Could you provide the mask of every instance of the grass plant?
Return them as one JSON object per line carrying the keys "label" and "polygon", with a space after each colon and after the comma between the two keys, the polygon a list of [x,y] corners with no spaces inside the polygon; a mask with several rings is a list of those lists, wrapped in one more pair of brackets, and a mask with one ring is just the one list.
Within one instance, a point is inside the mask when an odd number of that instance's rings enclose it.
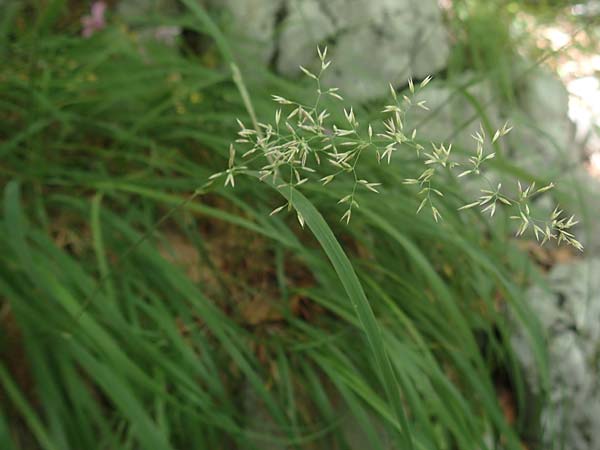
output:
{"label": "grass plant", "polygon": [[[184,0],[186,13],[166,24],[148,19],[143,25],[178,25],[211,39],[203,55],[174,49],[141,37],[136,28],[116,23],[84,40],[76,23],[64,19],[60,0],[41,5],[31,21],[21,3],[11,3],[0,27],[0,52],[7,63],[0,71],[0,175],[3,187],[0,244],[0,446],[4,449],[181,449],[350,448],[397,449],[521,449],[521,433],[535,424],[521,371],[510,346],[511,320],[522,322],[529,333],[545,387],[546,358],[542,334],[522,295],[535,269],[499,222],[490,222],[478,209],[463,213],[457,209],[468,203],[457,181],[448,177],[436,206],[444,221],[415,212],[422,201],[404,181],[418,178],[424,164],[409,147],[386,168],[372,158],[361,161],[361,178],[347,177],[330,184],[308,183],[301,187],[257,182],[255,177],[235,177],[235,190],[207,180],[228,165],[230,139],[239,131],[237,123],[265,122],[277,114],[269,95],[275,91],[285,98],[311,98],[312,86],[284,81],[258,66],[251,84],[241,79],[230,43],[196,2]],[[516,421],[501,407],[496,386],[500,375],[509,381]],[[357,192],[350,227],[338,220],[348,211],[335,203],[350,192]],[[270,213],[281,204],[282,195],[311,233],[292,216]],[[331,107],[331,121],[341,126],[355,117]],[[524,182],[537,178],[525,173]]]}

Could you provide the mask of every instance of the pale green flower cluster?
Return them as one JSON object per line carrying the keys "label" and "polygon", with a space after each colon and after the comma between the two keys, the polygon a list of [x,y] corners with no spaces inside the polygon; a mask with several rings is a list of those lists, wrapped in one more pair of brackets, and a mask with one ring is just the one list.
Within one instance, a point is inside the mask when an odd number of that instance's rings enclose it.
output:
{"label": "pale green flower cluster", "polygon": [[[330,113],[322,105],[324,97],[330,97],[338,101],[344,101],[337,88],[323,88],[321,80],[324,73],[330,65],[326,48],[318,49],[320,68],[317,74],[301,66],[302,72],[316,83],[316,98],[312,104],[306,104],[275,95],[272,99],[280,106],[276,111],[272,123],[256,123],[255,128],[248,128],[239,120],[240,131],[235,143],[231,145],[228,170],[212,175],[212,180],[225,176],[225,185],[235,186],[235,175],[246,171],[251,160],[264,161],[259,171],[261,179],[269,178],[279,189],[289,189],[288,202],[274,209],[271,214],[292,209],[293,192],[311,179],[310,175],[324,162],[334,171],[319,180],[324,186],[341,176],[349,176],[352,182],[352,189],[337,202],[345,206],[341,220],[347,223],[351,220],[353,209],[360,207],[356,197],[357,190],[364,189],[377,193],[380,183],[362,178],[359,174],[359,162],[365,153],[373,153],[377,161],[390,163],[394,154],[407,147],[415,150],[417,157],[423,164],[425,170],[416,178],[405,179],[404,184],[417,186],[420,202],[416,213],[428,208],[436,222],[443,218],[435,204],[436,199],[445,195],[433,184],[438,176],[477,177],[484,179],[489,185],[489,189],[481,189],[481,195],[474,201],[463,206],[459,210],[477,208],[493,217],[498,207],[510,208],[515,213],[510,217],[519,222],[516,234],[521,237],[529,228],[542,244],[550,240],[571,245],[580,250],[584,249],[569,230],[577,223],[572,216],[567,219],[557,207],[548,220],[542,220],[532,217],[528,202],[533,198],[553,188],[552,184],[536,189],[535,182],[525,188],[518,182],[518,195],[514,198],[502,190],[502,184],[492,185],[483,174],[485,163],[495,157],[495,152],[485,153],[486,142],[494,143],[511,131],[507,123],[488,140],[483,127],[472,136],[476,145],[475,154],[464,161],[454,157],[451,145],[431,143],[431,152],[417,141],[417,130],[405,127],[407,113],[414,107],[428,110],[425,102],[416,100],[418,92],[430,82],[430,76],[416,86],[409,78],[407,94],[400,96],[390,84],[392,102],[381,111],[386,117],[380,125],[382,132],[375,134],[371,123],[362,128],[352,108],[344,109],[345,125],[339,126],[330,120]],[[236,152],[235,147],[245,147],[241,157],[247,164],[235,164]],[[297,213],[300,224],[304,226],[304,219]]]}

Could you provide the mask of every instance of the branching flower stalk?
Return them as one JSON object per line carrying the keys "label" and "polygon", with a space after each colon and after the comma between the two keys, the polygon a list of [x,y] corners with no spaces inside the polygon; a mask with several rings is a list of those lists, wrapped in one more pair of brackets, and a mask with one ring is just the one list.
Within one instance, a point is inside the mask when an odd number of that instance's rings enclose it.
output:
{"label": "branching flower stalk", "polygon": [[[485,154],[486,134],[483,127],[472,135],[476,145],[475,154],[463,162],[453,156],[452,145],[431,143],[431,151],[427,151],[417,140],[417,130],[405,127],[407,113],[413,108],[428,109],[424,101],[417,101],[416,96],[430,81],[432,77],[427,77],[417,87],[409,78],[407,94],[400,97],[390,83],[391,101],[382,111],[386,118],[378,126],[383,132],[374,134],[372,123],[361,128],[352,107],[344,109],[345,125],[341,127],[332,122],[330,113],[320,105],[324,96],[343,102],[338,88],[323,89],[321,79],[330,64],[326,48],[317,48],[321,67],[316,74],[301,65],[300,70],[316,83],[315,103],[305,104],[276,95],[271,96],[278,106],[272,123],[257,123],[255,129],[248,128],[238,119],[240,130],[234,144],[244,148],[241,158],[247,164],[235,165],[236,152],[233,143],[230,148],[228,170],[210,176],[211,181],[224,176],[226,185],[234,186],[236,174],[247,172],[250,162],[263,161],[259,171],[261,179],[269,178],[280,189],[289,189],[288,201],[273,210],[271,215],[287,210],[292,211],[293,191],[313,179],[317,167],[323,163],[334,171],[319,179],[324,186],[345,175],[352,181],[352,190],[337,201],[345,207],[340,220],[349,224],[354,208],[360,207],[355,195],[360,188],[376,193],[381,183],[368,180],[359,175],[359,162],[364,153],[373,153],[378,162],[390,164],[394,154],[404,148],[412,148],[425,168],[418,177],[404,179],[403,184],[417,186],[419,190],[416,195],[420,199],[417,214],[427,207],[437,223],[443,218],[435,203],[443,194],[434,184],[439,176],[447,176],[448,172],[457,178],[478,177],[488,181],[489,189],[481,189],[481,195],[474,201],[463,206],[459,210],[477,208],[493,217],[500,205],[514,212],[510,217],[519,222],[516,235],[520,236],[530,229],[541,244],[554,239],[559,244],[565,242],[581,251],[583,247],[570,230],[577,223],[572,216],[566,219],[558,206],[547,221],[532,217],[529,205],[531,199],[552,189],[553,183],[537,189],[534,182],[525,188],[517,181],[518,193],[514,198],[502,190],[502,184],[492,185],[483,173],[484,164],[496,156],[493,152]],[[491,139],[492,145],[513,129],[506,124],[495,132]],[[304,218],[296,211],[299,224],[304,227]]]}

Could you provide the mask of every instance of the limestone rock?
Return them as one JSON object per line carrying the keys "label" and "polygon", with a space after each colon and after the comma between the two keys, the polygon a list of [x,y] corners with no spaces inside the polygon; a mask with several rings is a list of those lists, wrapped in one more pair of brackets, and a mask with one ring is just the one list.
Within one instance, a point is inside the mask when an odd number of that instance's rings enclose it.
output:
{"label": "limestone rock", "polygon": [[[564,439],[565,447],[571,450],[585,450],[600,447],[600,389],[598,382],[600,367],[600,258],[556,265],[548,276],[550,291],[537,287],[530,289],[528,296],[531,307],[538,317],[547,335],[548,340],[551,386],[550,402],[542,414],[548,448],[559,439]],[[525,371],[528,381],[535,391],[538,387],[535,363],[522,335],[517,333],[513,340],[513,345]]]}
{"label": "limestone rock", "polygon": [[562,173],[565,169],[581,162],[581,154],[578,147],[574,145],[574,133],[575,129],[568,115],[569,107],[569,98],[567,90],[563,83],[550,72],[539,69],[528,76],[519,90],[517,98],[518,103],[517,107],[507,113],[516,126],[508,137],[512,149],[511,155],[515,164],[534,173],[543,173],[552,176]]}
{"label": "limestone rock", "polygon": [[207,5],[215,12],[220,12],[224,17],[223,21],[226,26],[226,32],[232,38],[234,46],[238,50],[252,62],[257,60],[261,64],[268,64],[274,57],[277,50],[277,37],[276,28],[287,10],[285,0],[206,0]]}
{"label": "limestone rock", "polygon": [[367,100],[385,95],[389,81],[401,86],[411,76],[418,79],[438,71],[445,66],[449,52],[449,44],[447,34],[442,22],[440,10],[435,0],[289,0],[227,0],[218,2],[232,18],[230,33],[237,36],[238,42],[244,42],[248,49],[254,48],[251,54],[261,58],[263,62],[271,62],[280,73],[287,75],[299,75],[298,65],[317,68],[316,45],[328,45],[330,56],[334,62],[325,83],[340,88],[344,96],[356,100]]}

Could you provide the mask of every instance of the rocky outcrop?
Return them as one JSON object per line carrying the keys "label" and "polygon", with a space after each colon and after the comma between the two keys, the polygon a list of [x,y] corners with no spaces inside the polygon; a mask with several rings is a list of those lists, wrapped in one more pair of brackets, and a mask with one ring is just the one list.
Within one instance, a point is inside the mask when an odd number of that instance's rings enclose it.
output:
{"label": "rocky outcrop", "polygon": [[442,22],[441,12],[435,0],[379,0],[373,1],[339,0],[210,0],[214,7],[219,7],[231,17],[229,34],[250,54],[267,63],[271,63],[281,73],[287,75],[299,75],[298,65],[310,68],[319,66],[316,51],[316,45],[328,45],[330,58],[336,62],[325,79],[326,84],[340,88],[346,97],[356,100],[369,100],[386,94],[389,82],[403,85],[409,77],[418,79],[437,72],[445,67],[449,52],[448,36]]}
{"label": "rocky outcrop", "polygon": [[[529,305],[536,314],[546,333],[549,354],[550,382],[549,402],[542,413],[542,418],[546,448],[553,448],[557,442],[565,443],[561,448],[573,450],[586,450],[600,448],[600,386],[598,382],[598,374],[600,370],[600,258],[555,265],[548,277],[549,290],[537,286],[528,291]],[[537,366],[529,347],[524,332],[514,335],[513,345],[524,369],[530,385],[535,391],[539,388]]]}

